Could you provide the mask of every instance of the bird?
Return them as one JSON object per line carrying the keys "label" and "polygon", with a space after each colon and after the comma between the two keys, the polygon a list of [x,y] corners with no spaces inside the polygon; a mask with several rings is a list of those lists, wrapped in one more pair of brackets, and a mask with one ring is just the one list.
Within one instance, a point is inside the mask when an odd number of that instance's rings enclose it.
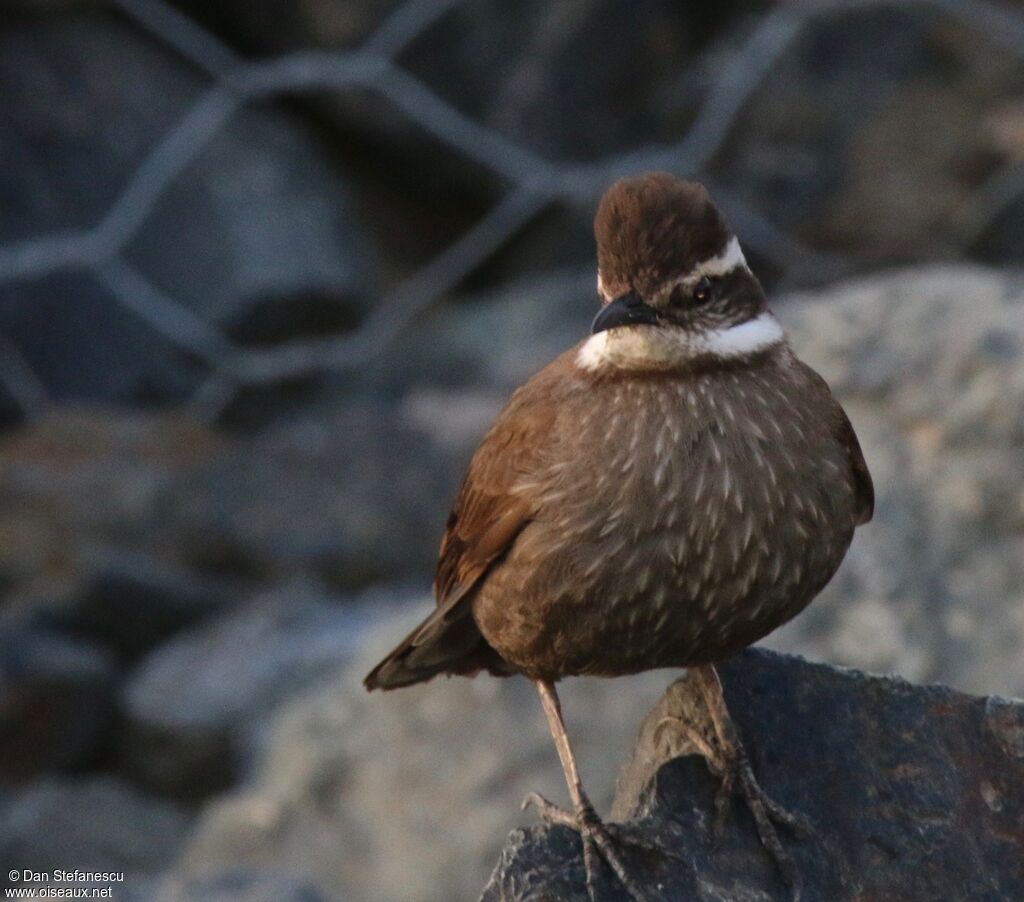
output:
{"label": "bird", "polygon": [[725,703],[715,664],[756,642],[803,610],[836,573],[858,527],[873,518],[873,482],[851,422],[822,377],[797,357],[725,218],[703,186],[665,172],[646,172],[613,182],[599,201],[594,222],[600,307],[588,335],[516,389],[475,452],[447,520],[435,575],[436,608],[364,678],[366,689],[396,689],[444,675],[523,675],[536,685],[574,807],[566,811],[533,792],[527,799],[546,821],[570,825],[580,832],[590,898],[596,896],[602,860],[635,901],[646,896],[582,785],[555,684],[571,676],[614,677],[664,667],[687,668],[706,707],[711,733],[682,724],[723,784],[719,798],[739,792],[753,813],[761,839],[798,895],[798,878],[774,828],[778,823],[797,829],[803,821],[774,802],[758,784]]}

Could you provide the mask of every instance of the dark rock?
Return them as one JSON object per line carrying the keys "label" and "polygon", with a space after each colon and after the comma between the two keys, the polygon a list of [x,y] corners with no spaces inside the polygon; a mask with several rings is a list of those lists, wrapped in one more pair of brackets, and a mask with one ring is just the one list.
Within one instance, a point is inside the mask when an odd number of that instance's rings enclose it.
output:
{"label": "dark rock", "polygon": [[267,874],[244,871],[233,871],[200,878],[190,878],[171,875],[143,883],[135,882],[120,898],[125,902],[329,902],[329,897],[322,894],[309,884],[285,874]]}
{"label": "dark rock", "polygon": [[[708,167],[712,175],[769,220],[815,247],[848,252],[860,262],[934,260],[972,251],[991,261],[1019,260],[1018,209],[978,211],[963,219],[993,178],[1020,158],[1019,125],[999,123],[1019,114],[1008,102],[1024,85],[1019,55],[966,19],[926,4],[810,8],[808,19],[742,108]],[[748,68],[760,49],[748,52],[744,43],[770,4],[748,0],[692,7],[661,1],[586,0],[553,6],[532,0],[512,11],[499,2],[480,2],[449,9],[406,46],[397,61],[462,113],[553,161],[594,160],[644,148],[669,146],[683,139],[715,84]],[[316,114],[332,132],[365,145],[367,181],[392,186],[400,180],[409,223],[442,201],[449,210],[468,195],[470,208],[492,202],[499,178],[411,125],[406,117],[367,91],[331,97],[315,105]],[[238,1],[215,5],[179,0],[180,4],[241,48],[263,54],[316,47],[354,51],[396,6],[383,0],[347,4],[344,14],[329,0],[275,1],[272,13]],[[543,258],[546,264],[589,263],[588,209],[572,210],[550,230],[543,223],[528,230],[562,256]],[[535,251],[524,255],[512,252],[520,273],[538,262]],[[454,237],[466,217],[451,217],[438,225]],[[821,280],[814,266],[799,277]],[[777,22],[773,39],[787,28]]]}
{"label": "dark rock", "polygon": [[188,830],[189,816],[173,805],[144,796],[127,784],[110,777],[91,777],[76,779],[45,779],[10,794],[0,805],[0,856],[8,867],[51,872],[55,869],[92,871],[124,871],[127,881],[114,887],[114,898],[139,875],[160,873],[173,863]]}
{"label": "dark rock", "polygon": [[989,218],[982,218],[978,223],[978,232],[974,237],[969,248],[972,257],[991,263],[1010,263],[1018,266],[1024,263],[1024,249],[1018,237],[1024,232],[1024,177],[1018,176],[1019,181],[1009,199],[1005,200],[994,210],[990,207],[984,207],[978,212]]}
{"label": "dark rock", "polygon": [[[0,442],[0,533],[11,538],[0,545],[0,580],[26,595],[74,597],[97,573],[97,547],[122,561],[115,567],[130,571],[144,560],[147,575],[120,573],[118,581],[142,579],[148,592],[158,591],[159,569],[184,592],[156,603],[163,623],[138,625],[152,636],[218,602],[220,579],[251,584],[313,575],[343,589],[358,588],[381,579],[392,582],[429,570],[462,466],[478,437],[465,435],[457,447],[435,422],[427,426],[392,400],[382,399],[333,405],[320,416],[298,415],[255,436],[225,435],[184,416],[67,409],[44,417]],[[112,642],[132,654],[148,640],[110,633]],[[108,617],[93,607],[122,608],[122,600],[96,598],[86,619]]]}
{"label": "dark rock", "polygon": [[167,564],[149,556],[112,549],[97,549],[87,554],[83,566],[87,571],[64,610],[63,619],[67,627],[112,649],[123,659],[131,661],[174,633],[217,612],[236,597],[227,586],[197,576],[190,571]]}
{"label": "dark rock", "polygon": [[[810,820],[814,836],[801,840],[786,834],[782,838],[802,877],[805,900],[874,899],[1015,899],[1024,896],[1024,758],[1019,749],[1024,726],[1024,702],[971,697],[940,686],[917,687],[897,679],[870,676],[752,649],[721,666],[727,699],[763,787],[778,803]],[[631,759],[623,769],[614,810],[628,822],[614,829],[624,841],[627,859],[651,899],[764,900],[789,898],[745,808],[735,800],[724,836],[713,848],[709,835],[716,784],[700,757],[674,757],[664,731],[655,743],[657,724],[688,701],[689,689],[685,677],[673,684],[645,721]],[[483,896],[487,902],[548,898],[585,899],[579,841],[565,828],[535,827],[513,835]]]}
{"label": "dark rock", "polygon": [[181,553],[183,542],[173,515],[181,484],[187,484],[226,444],[208,427],[179,415],[163,416],[95,409],[63,409],[43,417],[0,440],[0,530],[6,538],[0,545],[0,580],[17,588],[18,594],[39,597],[76,592],[92,571],[96,547],[146,552],[171,566],[187,564]]}
{"label": "dark rock", "polygon": [[967,250],[962,215],[987,180],[1013,161],[1012,151],[997,142],[991,120],[1006,109],[1006,98],[1018,95],[1024,75],[1019,56],[969,24],[927,4],[889,4],[825,12],[808,23],[749,102],[712,167],[714,174],[773,222],[815,247],[844,250],[869,263],[944,259]]}
{"label": "dark rock", "polygon": [[430,571],[448,506],[458,483],[458,456],[417,424],[405,420],[386,399],[353,402],[341,408],[322,411],[322,416],[302,415],[268,429],[248,442],[235,442],[192,479],[180,485],[171,518],[192,562],[207,569],[230,568],[249,575],[283,578],[294,572],[313,572],[343,589],[359,588],[377,581],[395,581]]}
{"label": "dark rock", "polygon": [[[509,828],[534,822],[533,814],[520,812],[520,801],[532,789],[560,799],[564,783],[535,689],[526,679],[443,679],[397,692],[367,694],[360,681],[370,667],[414,625],[431,603],[423,590],[413,596],[392,590],[376,599],[360,598],[379,613],[403,600],[399,616],[381,618],[348,668],[284,702],[274,716],[268,738],[246,780],[208,804],[182,858],[182,872],[193,874],[217,873],[225,869],[268,870],[296,874],[316,885],[328,898],[366,902],[428,902],[473,898],[489,874]],[[576,680],[566,682],[561,696],[579,748],[580,765],[599,805],[610,803],[615,771],[633,740],[641,715],[659,696],[668,680],[661,672],[620,680]]]}
{"label": "dark rock", "polygon": [[95,645],[22,622],[0,624],[0,782],[20,782],[39,774],[74,767],[88,762],[97,752],[110,727],[113,710],[115,667],[110,655]]}
{"label": "dark rock", "polygon": [[236,779],[255,747],[266,718],[285,698],[334,670],[349,657],[360,635],[361,612],[300,586],[287,586],[269,593],[206,624],[178,635],[144,658],[128,680],[122,694],[123,735],[121,749],[126,769],[140,782],[163,793],[193,800],[223,788]]}
{"label": "dark rock", "polygon": [[[280,337],[281,329],[265,324],[276,302],[301,297],[338,328],[352,323],[366,310],[369,286],[367,242],[354,220],[345,188],[319,144],[293,119],[268,109],[248,107],[233,117],[166,188],[124,255],[164,293],[201,317],[247,336]],[[5,164],[0,174],[0,246],[99,224],[139,166],[207,88],[207,80],[184,60],[125,21],[103,12],[80,12],[12,25],[0,32],[0,90],[6,122],[0,145]],[[180,401],[189,395],[202,371],[197,362],[94,279],[78,271],[60,271],[0,286],[0,326],[55,397],[111,401]],[[132,287],[130,302],[143,300]]]}
{"label": "dark rock", "polygon": [[[667,82],[678,82],[690,57],[745,13],[762,5],[754,0],[734,0],[687,16],[668,0],[591,0],[555,6],[532,0],[513,11],[495,0],[455,7],[414,38],[398,60],[461,111],[546,155],[570,159],[587,159],[633,148],[640,134],[651,140],[666,137],[673,122],[665,120],[659,89]],[[381,0],[348,4],[343,15],[331,0],[274,3],[274,14],[237,1],[215,7],[192,0],[177,0],[194,15],[217,28],[223,36],[249,50],[270,53],[314,47],[356,49],[396,6]],[[423,153],[423,140],[406,123],[360,98],[357,102],[339,101],[335,109],[370,129],[378,140],[386,138]]]}

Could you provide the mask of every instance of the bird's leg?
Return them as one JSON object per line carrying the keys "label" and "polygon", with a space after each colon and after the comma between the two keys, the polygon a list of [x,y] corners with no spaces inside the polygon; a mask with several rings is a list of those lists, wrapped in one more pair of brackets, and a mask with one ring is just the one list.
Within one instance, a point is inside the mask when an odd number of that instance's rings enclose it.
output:
{"label": "bird's leg", "polygon": [[574,811],[570,813],[556,806],[537,793],[532,793],[523,801],[524,808],[533,804],[543,820],[572,827],[580,833],[582,842],[588,894],[592,900],[596,899],[596,854],[605,860],[634,902],[643,902],[645,897],[628,873],[607,829],[584,791],[562,716],[560,704],[554,684],[545,680],[535,680],[548,723],[565,776]]}
{"label": "bird's leg", "polygon": [[783,847],[776,830],[776,824],[783,825],[799,834],[811,833],[810,828],[805,820],[787,811],[767,795],[757,781],[738,733],[726,706],[722,686],[715,668],[709,665],[690,668],[691,675],[704,701],[715,735],[715,749],[709,748],[707,742],[697,746],[699,751],[706,757],[709,767],[722,781],[716,800],[715,832],[720,834],[731,794],[736,793],[742,795],[755,821],[761,842],[774,860],[783,878],[793,891],[795,899],[799,899],[799,876],[790,857]]}

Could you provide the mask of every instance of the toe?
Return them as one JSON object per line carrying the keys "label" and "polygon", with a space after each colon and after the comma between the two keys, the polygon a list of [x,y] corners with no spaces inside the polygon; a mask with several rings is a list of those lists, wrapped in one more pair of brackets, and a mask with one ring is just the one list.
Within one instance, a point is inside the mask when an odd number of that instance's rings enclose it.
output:
{"label": "toe", "polygon": [[521,810],[526,810],[533,807],[542,821],[552,824],[556,824],[578,829],[578,820],[576,816],[554,804],[538,793],[530,791],[521,804]]}

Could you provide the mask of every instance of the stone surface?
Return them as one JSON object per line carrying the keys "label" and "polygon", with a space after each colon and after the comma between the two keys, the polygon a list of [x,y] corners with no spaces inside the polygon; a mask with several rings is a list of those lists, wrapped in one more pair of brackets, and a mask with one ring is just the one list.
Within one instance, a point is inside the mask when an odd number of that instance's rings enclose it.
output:
{"label": "stone surface", "polygon": [[[804,900],[867,899],[1014,899],[1024,894],[1024,758],[1018,745],[1024,725],[1024,702],[970,697],[940,686],[916,687],[899,680],[817,665],[763,651],[749,651],[721,667],[727,699],[763,787],[777,802],[809,819],[815,831],[808,839],[782,837],[802,876]],[[692,755],[670,758],[666,734],[655,732],[664,715],[677,711],[687,690],[684,679],[675,683],[647,717],[634,751],[621,776],[616,808],[630,820],[615,831],[624,842],[628,862],[651,900],[783,900],[789,898],[747,812],[735,800],[723,838],[713,848],[709,836],[715,785],[702,759]],[[544,826],[513,832],[482,898],[488,902],[547,899],[586,900],[579,840],[566,828]],[[630,846],[631,840],[672,854]],[[621,897],[610,887],[608,899]]]}
{"label": "stone surface", "polygon": [[114,706],[115,666],[111,656],[97,645],[69,637],[26,620],[2,618],[0,622],[0,783],[18,783],[38,775],[86,764],[95,756],[110,729]]}
{"label": "stone surface", "polygon": [[[1009,208],[991,204],[987,193],[1001,173],[1011,173],[1021,145],[1013,114],[1024,80],[1020,56],[992,37],[931,4],[858,4],[858,8],[818,6],[741,109],[708,167],[713,176],[765,217],[814,247],[851,253],[855,271],[883,262],[944,259],[955,252],[990,261],[1019,261],[1017,189],[997,193]],[[461,112],[547,158],[561,162],[612,158],[625,152],[671,146],[683,138],[724,73],[742,81],[758,53],[746,51],[745,41],[771,6],[757,0],[735,0],[694,9],[659,0],[583,0],[554,6],[530,0],[513,15],[500,2],[487,1],[450,8],[404,48],[397,61]],[[420,224],[442,200],[447,210],[476,210],[494,197],[496,174],[432,139],[372,94],[331,96],[310,105],[311,113],[331,132],[348,137],[354,130],[372,149],[375,164],[367,174],[384,196],[401,182],[405,222]],[[194,0],[178,2],[241,49],[263,55],[312,47],[345,50],[356,49],[397,6],[385,0],[363,0],[340,11],[331,0],[274,1],[271,12],[236,0],[215,6]],[[552,222],[535,223],[526,241],[506,256],[520,272],[590,260],[589,207],[583,204]],[[432,222],[452,238],[465,218],[451,215]],[[771,46],[788,28],[778,20],[760,45]],[[394,205],[377,198],[376,206],[392,217]],[[676,167],[689,173],[694,164],[681,158]],[[801,276],[814,282],[817,267],[811,266]]]}
{"label": "stone surface", "polygon": [[205,464],[225,447],[227,440],[202,424],[178,415],[166,416],[95,409],[60,410],[0,439],[0,532],[6,539],[0,546],[0,581],[11,589],[8,605],[12,598],[55,595],[79,584],[90,569],[89,559],[97,547],[151,553],[160,559],[179,564],[187,562],[189,541],[177,531],[174,516],[180,483],[195,479]]}
{"label": "stone surface", "polygon": [[[263,584],[304,576],[318,577],[343,588],[357,588],[378,580],[394,581],[430,571],[450,500],[476,436],[464,434],[459,443],[435,421],[427,425],[412,405],[406,409],[383,397],[378,403],[356,402],[281,423],[255,437],[225,434],[181,415],[72,410],[52,414],[0,441],[0,536],[0,585],[7,584],[14,596],[74,595],[96,576],[96,551],[143,560],[154,579],[156,570],[182,575],[201,595],[214,590],[218,580]],[[185,586],[177,600],[157,604],[172,620],[188,614]],[[126,650],[144,643],[141,636],[109,638]]]}
{"label": "stone surface", "polygon": [[227,871],[223,873],[202,878],[183,878],[172,875],[144,882],[135,882],[119,895],[123,902],[328,902],[327,898],[307,883],[284,874],[257,874],[241,871]]}
{"label": "stone surface", "polygon": [[778,311],[799,354],[828,380],[855,424],[875,483],[877,498],[875,521],[858,531],[847,560],[820,598],[798,618],[768,639],[770,645],[823,660],[878,671],[894,670],[916,681],[939,681],[978,693],[994,692],[1024,696],[1024,281],[986,269],[935,267],[886,274],[851,282],[827,292],[790,296]]}
{"label": "stone surface", "polygon": [[334,584],[348,589],[430,573],[448,505],[459,479],[453,461],[457,453],[382,397],[375,402],[357,400],[343,406],[334,401],[318,415],[304,415],[276,425],[249,440],[235,441],[191,479],[178,484],[170,523],[183,538],[194,562],[214,569],[221,566],[262,578],[312,571]]}
{"label": "stone surface", "polygon": [[131,661],[185,627],[211,616],[235,600],[231,586],[202,578],[183,568],[171,566],[150,556],[113,549],[95,549],[84,553],[82,562],[84,574],[60,608],[60,620],[69,629],[104,645],[126,660]]}
{"label": "stone surface", "polygon": [[180,634],[143,659],[127,681],[121,695],[123,766],[141,783],[160,792],[195,799],[227,786],[237,779],[260,736],[266,718],[282,700],[333,671],[350,656],[361,635],[361,612],[302,585],[281,587],[206,624]]}
{"label": "stone surface", "polygon": [[[367,307],[369,248],[349,204],[346,187],[312,134],[279,112],[249,107],[235,115],[205,146],[194,143],[196,158],[166,187],[143,227],[126,249],[126,257],[162,291],[202,317],[252,338],[280,338],[271,307],[286,300],[296,302],[286,333],[308,329],[311,315],[321,330],[351,325]],[[5,165],[0,173],[0,245],[99,224],[139,165],[200,96],[207,82],[188,62],[110,13],[86,11],[17,22],[0,31],[0,88],[7,124],[0,142]],[[133,287],[127,302],[119,302],[99,281],[80,272],[60,271],[49,276],[0,285],[0,326],[55,398],[111,401],[182,401],[201,374],[196,362],[131,308],[146,301]]]}
{"label": "stone surface", "polygon": [[[46,779],[9,794],[0,808],[0,854],[5,864],[4,877],[9,868],[51,872],[55,869],[93,871],[124,871],[128,887],[144,875],[160,872],[173,864],[189,826],[189,815],[173,805],[146,797],[124,782],[108,777]],[[114,889],[114,898],[118,897],[122,884]]]}
{"label": "stone surface", "polygon": [[[229,868],[286,870],[316,885],[331,900],[432,900],[473,898],[485,880],[509,828],[535,819],[518,808],[527,791],[538,790],[558,799],[565,797],[561,773],[536,692],[525,680],[449,679],[388,694],[366,694],[360,679],[423,612],[426,598],[406,613],[381,625],[367,641],[353,665],[281,707],[248,782],[209,804],[183,858],[182,873],[201,875]],[[618,681],[580,680],[567,682],[562,693],[566,714],[579,748],[581,766],[597,802],[608,806],[616,772],[642,717],[671,677],[654,673]]]}

